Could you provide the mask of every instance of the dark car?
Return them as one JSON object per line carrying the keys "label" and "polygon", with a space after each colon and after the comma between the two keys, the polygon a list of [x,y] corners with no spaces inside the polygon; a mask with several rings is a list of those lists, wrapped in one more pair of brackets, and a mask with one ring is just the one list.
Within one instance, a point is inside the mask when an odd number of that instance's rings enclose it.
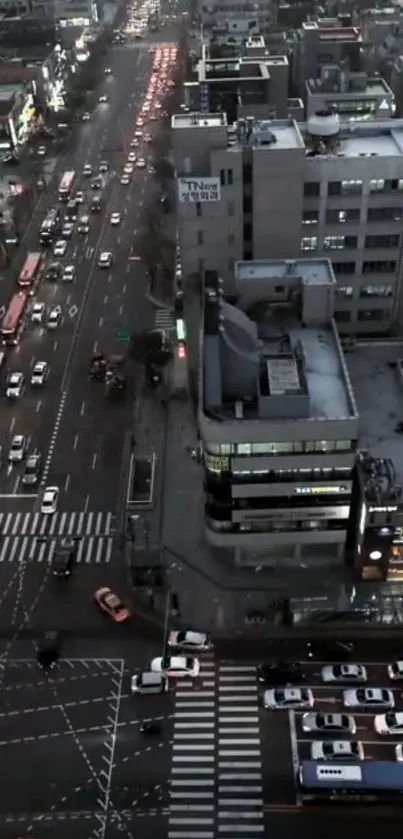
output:
{"label": "dark car", "polygon": [[102,353],[94,353],[91,360],[90,365],[89,374],[91,379],[99,380],[103,381],[105,379],[107,368],[107,361],[105,355]]}
{"label": "dark car", "polygon": [[101,212],[102,206],[102,200],[100,195],[94,195],[91,201],[90,210],[94,213]]}
{"label": "dark car", "polygon": [[257,672],[259,681],[267,685],[280,685],[284,686],[298,684],[305,680],[305,675],[302,669],[300,662],[290,661],[273,661],[262,665],[257,668]]}
{"label": "dark car", "polygon": [[65,579],[71,576],[76,559],[77,546],[74,539],[64,538],[60,542],[56,547],[53,559],[52,567],[53,575],[58,578]]}
{"label": "dark car", "polygon": [[70,199],[68,202],[66,207],[69,221],[75,222],[77,219],[79,209],[79,205],[77,201],[74,199]]}
{"label": "dark car", "polygon": [[61,264],[56,262],[52,262],[49,266],[45,274],[45,279],[48,281],[55,282],[60,278],[62,270]]}
{"label": "dark car", "polygon": [[36,651],[38,664],[45,670],[50,670],[57,667],[60,657],[60,639],[59,632],[52,630],[43,633],[37,640]]}
{"label": "dark car", "polygon": [[354,645],[350,642],[319,640],[314,640],[306,642],[305,653],[306,659],[330,662],[339,662],[348,661],[351,657],[354,651]]}
{"label": "dark car", "polygon": [[91,183],[91,188],[94,190],[98,190],[102,189],[103,183],[102,179],[101,177],[97,177],[93,179]]}

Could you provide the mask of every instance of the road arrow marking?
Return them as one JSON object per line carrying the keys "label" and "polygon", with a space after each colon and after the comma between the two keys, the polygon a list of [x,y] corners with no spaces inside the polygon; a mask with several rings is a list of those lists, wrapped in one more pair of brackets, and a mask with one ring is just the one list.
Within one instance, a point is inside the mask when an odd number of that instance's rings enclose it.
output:
{"label": "road arrow marking", "polygon": [[78,307],[74,304],[73,304],[68,311],[70,318],[74,318],[77,315],[78,311]]}

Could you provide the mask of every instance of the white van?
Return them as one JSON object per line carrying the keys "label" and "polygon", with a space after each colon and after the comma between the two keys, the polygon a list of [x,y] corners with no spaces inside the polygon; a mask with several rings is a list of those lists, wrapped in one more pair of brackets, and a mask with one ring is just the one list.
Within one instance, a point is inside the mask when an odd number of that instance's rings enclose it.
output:
{"label": "white van", "polygon": [[144,671],[138,675],[133,675],[131,679],[131,692],[134,694],[162,694],[168,690],[168,680],[164,674],[148,671]]}

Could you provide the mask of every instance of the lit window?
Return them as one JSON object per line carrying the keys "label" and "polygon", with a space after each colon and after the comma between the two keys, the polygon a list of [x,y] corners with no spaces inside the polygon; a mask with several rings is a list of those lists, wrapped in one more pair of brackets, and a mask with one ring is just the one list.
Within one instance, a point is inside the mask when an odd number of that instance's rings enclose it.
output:
{"label": "lit window", "polygon": [[384,190],[385,188],[385,180],[383,179],[371,179],[369,183],[369,191],[372,192],[380,192]]}
{"label": "lit window", "polygon": [[304,251],[314,251],[317,249],[318,241],[317,237],[303,237],[301,240],[301,250]]}

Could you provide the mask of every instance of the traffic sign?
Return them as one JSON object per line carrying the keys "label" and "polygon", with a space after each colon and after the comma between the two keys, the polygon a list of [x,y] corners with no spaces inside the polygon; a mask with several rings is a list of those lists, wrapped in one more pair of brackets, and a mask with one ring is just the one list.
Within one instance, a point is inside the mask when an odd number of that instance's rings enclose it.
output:
{"label": "traffic sign", "polygon": [[117,330],[116,336],[118,341],[122,343],[125,343],[130,341],[130,332],[127,328],[123,327],[119,327]]}

